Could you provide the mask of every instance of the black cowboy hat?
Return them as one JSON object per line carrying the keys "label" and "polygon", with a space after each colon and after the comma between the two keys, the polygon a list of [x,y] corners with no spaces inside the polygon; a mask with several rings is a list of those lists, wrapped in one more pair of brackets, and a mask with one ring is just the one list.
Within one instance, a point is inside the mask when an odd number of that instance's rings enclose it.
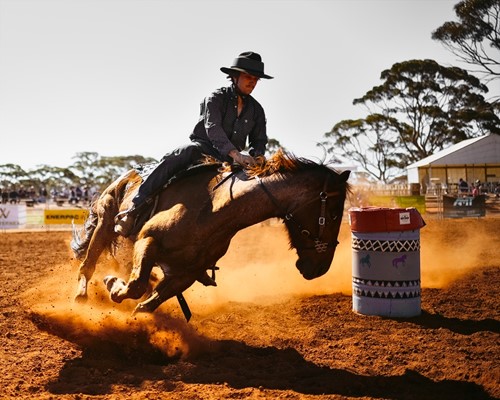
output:
{"label": "black cowboy hat", "polygon": [[240,72],[244,72],[257,77],[267,79],[272,79],[274,78],[264,73],[264,64],[261,57],[258,53],[252,52],[242,52],[238,57],[234,59],[233,64],[230,68],[225,67],[221,67],[220,70],[225,73],[231,75],[231,73],[235,71]]}

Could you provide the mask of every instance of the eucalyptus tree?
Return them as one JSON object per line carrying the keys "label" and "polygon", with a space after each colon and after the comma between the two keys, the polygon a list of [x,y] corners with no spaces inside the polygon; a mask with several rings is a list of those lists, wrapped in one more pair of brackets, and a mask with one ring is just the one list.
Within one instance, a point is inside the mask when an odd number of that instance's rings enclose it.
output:
{"label": "eucalyptus tree", "polygon": [[354,99],[353,104],[365,106],[370,114],[366,118],[354,121],[347,120],[337,123],[331,131],[325,134],[326,141],[321,144],[333,151],[340,149],[353,160],[364,163],[365,169],[373,175],[384,181],[401,171],[405,166],[428,156],[454,143],[484,133],[500,133],[500,121],[495,112],[494,105],[485,100],[484,95],[489,90],[479,79],[462,69],[455,67],[445,67],[432,60],[410,60],[395,64],[381,73],[382,84],[372,88],[360,98]]}
{"label": "eucalyptus tree", "polygon": [[73,158],[77,160],[68,168],[74,171],[78,179],[78,184],[85,186],[94,187],[99,190],[103,189],[122,174],[127,171],[141,164],[148,164],[156,161],[152,158],[138,155],[126,156],[116,156],[112,157],[102,156],[94,152],[83,152],[76,154]]}
{"label": "eucalyptus tree", "polygon": [[463,0],[456,4],[454,8],[459,21],[447,21],[432,33],[432,38],[439,41],[462,61],[474,67],[479,67],[479,70],[471,70],[471,72],[480,72],[484,74],[487,81],[500,78],[500,0]]}
{"label": "eucalyptus tree", "polygon": [[266,156],[268,157],[274,154],[277,150],[281,148],[284,149],[284,148],[278,140],[273,138],[269,138],[268,141],[266,149]]}
{"label": "eucalyptus tree", "polygon": [[6,164],[0,165],[0,184],[5,187],[11,185],[16,185],[18,184],[28,177],[27,173],[21,166],[14,164],[10,163]]}
{"label": "eucalyptus tree", "polygon": [[34,169],[29,171],[28,173],[30,184],[36,187],[45,187],[46,189],[68,187],[74,185],[78,178],[71,169],[67,168],[47,165],[41,165]]}
{"label": "eucalyptus tree", "polygon": [[347,159],[351,162],[357,163],[373,178],[380,181],[387,182],[399,175],[401,168],[401,154],[396,146],[398,133],[393,127],[398,121],[391,120],[389,124],[386,117],[380,114],[372,114],[362,119],[339,121],[330,132],[325,133],[326,141],[319,144],[326,148],[327,152],[332,155],[331,161],[341,163]]}

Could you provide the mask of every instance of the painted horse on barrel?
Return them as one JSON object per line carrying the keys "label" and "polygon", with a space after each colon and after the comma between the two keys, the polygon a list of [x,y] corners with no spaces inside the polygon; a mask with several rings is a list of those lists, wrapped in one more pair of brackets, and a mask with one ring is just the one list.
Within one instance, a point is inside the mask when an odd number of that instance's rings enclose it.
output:
{"label": "painted horse on barrel", "polygon": [[[173,181],[159,194],[153,214],[136,234],[128,238],[135,241],[133,253],[133,267],[127,282],[117,277],[109,276],[104,280],[112,300],[119,303],[126,299],[139,299],[146,294],[153,266],[160,267],[163,272],[162,278],[149,296],[135,307],[134,312],[151,312],[172,296],[182,296],[182,292],[198,281],[206,285],[216,285],[207,273],[227,251],[231,240],[238,231],[270,218],[277,217],[283,219],[291,244],[298,256],[296,266],[305,279],[309,280],[325,274],[330,267],[336,249],[346,195],[349,190],[349,171],[338,173],[325,165],[284,153],[280,151],[264,163],[244,170],[221,169],[221,165],[196,167],[195,171]],[[123,175],[110,185],[92,205],[89,217],[82,232],[73,234],[72,249],[80,263],[76,300],[85,300],[87,296],[87,285],[95,270],[98,258],[105,249],[110,249],[117,237],[114,231],[114,217],[120,210],[128,207],[139,186],[141,179],[137,172],[133,170]]]}

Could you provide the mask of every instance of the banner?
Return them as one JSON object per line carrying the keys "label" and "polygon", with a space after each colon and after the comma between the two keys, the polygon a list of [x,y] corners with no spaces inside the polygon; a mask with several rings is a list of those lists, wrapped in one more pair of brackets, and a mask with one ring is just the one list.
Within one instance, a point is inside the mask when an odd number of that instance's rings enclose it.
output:
{"label": "banner", "polygon": [[15,229],[25,225],[26,223],[26,205],[18,205],[2,204],[0,207],[0,229]]}
{"label": "banner", "polygon": [[44,224],[50,225],[57,224],[83,224],[85,221],[89,213],[88,210],[80,209],[53,209],[48,210],[44,210]]}
{"label": "banner", "polygon": [[456,197],[445,195],[443,197],[443,214],[445,218],[481,217],[485,217],[486,213],[485,195]]}

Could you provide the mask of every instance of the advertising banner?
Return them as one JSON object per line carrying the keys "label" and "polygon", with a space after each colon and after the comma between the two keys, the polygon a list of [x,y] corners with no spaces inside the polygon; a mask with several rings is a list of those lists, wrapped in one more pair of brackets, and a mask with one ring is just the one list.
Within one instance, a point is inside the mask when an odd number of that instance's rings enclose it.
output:
{"label": "advertising banner", "polygon": [[50,210],[44,210],[44,224],[50,225],[59,224],[83,224],[88,216],[88,210],[80,209],[52,209]]}
{"label": "advertising banner", "polygon": [[473,196],[454,197],[445,195],[443,199],[444,218],[449,218],[479,217],[484,217],[486,213],[485,195]]}
{"label": "advertising banner", "polygon": [[26,224],[26,205],[18,205],[2,204],[0,207],[0,229],[16,229],[21,227]]}

